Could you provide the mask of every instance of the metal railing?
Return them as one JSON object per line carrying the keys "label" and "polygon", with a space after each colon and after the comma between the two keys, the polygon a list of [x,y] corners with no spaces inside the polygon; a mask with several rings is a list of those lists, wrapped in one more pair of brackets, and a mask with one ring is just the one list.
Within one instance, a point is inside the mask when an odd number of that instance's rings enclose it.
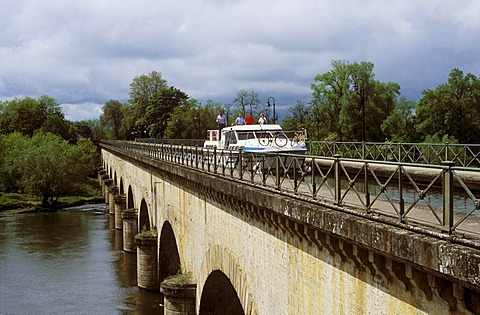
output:
{"label": "metal railing", "polygon": [[443,161],[437,165],[344,158],[339,155],[328,157],[307,155],[269,154],[255,154],[182,145],[121,141],[101,141],[103,146],[112,146],[119,149],[192,168],[201,171],[212,173],[274,191],[291,195],[307,201],[320,204],[340,211],[344,211],[433,236],[480,248],[480,200],[477,196],[480,188],[480,169],[476,168],[455,166],[453,161]]}
{"label": "metal railing", "polygon": [[309,154],[317,156],[333,156],[338,154],[347,158],[413,163],[428,164],[438,164],[442,161],[454,161],[456,166],[471,167],[480,167],[480,145],[476,144],[422,143],[415,143],[363,142],[335,142],[309,141]]}
{"label": "metal railing", "polygon": [[[480,144],[419,143],[362,142],[340,142],[318,141],[307,141],[310,155],[332,157],[336,155],[340,155],[345,158],[406,163],[431,164],[439,164],[443,161],[454,161],[456,166],[469,167],[480,167]],[[194,139],[157,139],[137,138],[137,142],[161,143],[168,144],[199,146],[203,146],[204,140]]]}

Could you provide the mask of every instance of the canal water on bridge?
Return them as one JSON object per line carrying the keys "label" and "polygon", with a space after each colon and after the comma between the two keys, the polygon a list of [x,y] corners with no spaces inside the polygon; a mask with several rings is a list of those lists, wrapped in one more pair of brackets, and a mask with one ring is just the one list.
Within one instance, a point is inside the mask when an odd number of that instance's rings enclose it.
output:
{"label": "canal water on bridge", "polygon": [[136,285],[136,254],[122,252],[122,232],[114,230],[112,216],[105,214],[105,204],[73,208],[52,213],[23,214],[0,216],[0,315],[11,314],[162,314],[163,296],[159,293],[152,293],[139,289]]}

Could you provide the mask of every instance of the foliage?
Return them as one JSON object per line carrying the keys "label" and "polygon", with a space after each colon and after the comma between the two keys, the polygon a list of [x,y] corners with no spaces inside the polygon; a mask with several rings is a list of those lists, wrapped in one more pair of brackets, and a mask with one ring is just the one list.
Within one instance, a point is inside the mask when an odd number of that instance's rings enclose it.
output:
{"label": "foliage", "polygon": [[217,127],[215,121],[216,115],[221,108],[221,104],[209,100],[204,105],[195,100],[190,100],[182,105],[173,109],[170,119],[168,120],[165,135],[166,138],[185,139],[205,139],[206,130],[211,129],[216,129]]}
{"label": "foliage", "polygon": [[106,128],[101,124],[99,119],[92,119],[88,120],[85,120],[75,123],[74,124],[77,129],[76,133],[81,137],[94,140],[105,139],[110,139],[111,137]]}
{"label": "foliage", "polygon": [[125,121],[123,129],[126,135],[133,134],[144,136],[145,138],[148,125],[147,108],[153,104],[158,104],[159,96],[163,89],[167,88],[167,81],[163,78],[161,73],[154,71],[150,73],[134,77],[130,85],[130,90],[129,94],[130,98],[125,110]]}
{"label": "foliage", "polygon": [[181,269],[180,269],[177,274],[169,276],[162,281],[163,285],[174,288],[185,288],[191,285],[193,285],[194,281],[193,277],[191,273],[185,272]]}
{"label": "foliage", "polygon": [[92,142],[87,139],[80,139],[76,145],[70,144],[59,136],[51,133],[44,133],[39,131],[30,138],[19,133],[12,133],[2,137],[2,144],[5,151],[2,168],[2,180],[4,191],[19,192],[37,195],[42,197],[42,206],[55,208],[59,197],[66,194],[75,194],[88,179],[88,176],[94,173],[98,164],[98,152]]}
{"label": "foliage", "polygon": [[167,127],[167,123],[171,116],[172,111],[176,108],[181,107],[187,103],[188,98],[187,94],[174,87],[163,88],[157,95],[152,98],[151,102],[146,109],[146,116],[145,121],[148,134],[151,137],[163,137]]}
{"label": "foliage", "polygon": [[446,134],[449,138],[453,138],[462,143],[476,143],[480,137],[480,103],[480,80],[474,75],[470,73],[464,75],[462,71],[458,69],[453,69],[450,73],[447,83],[440,85],[434,90],[424,90],[423,97],[419,102],[417,108],[416,128],[424,140],[429,136],[436,135],[436,138],[443,138]]}
{"label": "foliage", "polygon": [[32,136],[36,131],[40,130],[58,135],[67,140],[75,140],[76,136],[72,132],[71,123],[65,118],[60,106],[54,98],[46,95],[43,95],[36,99],[30,97],[18,98],[2,102],[0,120],[0,133],[6,134],[15,132],[19,132],[27,136]]}
{"label": "foliage", "polygon": [[415,102],[410,101],[403,97],[400,97],[393,111],[383,122],[381,126],[382,130],[386,136],[386,140],[389,140],[393,142],[418,142],[418,135],[415,131],[414,124]]}
{"label": "foliage", "polygon": [[102,107],[103,113],[100,117],[100,122],[103,127],[108,130],[111,135],[112,139],[120,139],[122,124],[125,114],[125,106],[120,102],[116,100],[110,100],[105,103],[106,104]]}
{"label": "foliage", "polygon": [[297,100],[296,104],[293,107],[289,108],[288,113],[285,117],[281,124],[284,130],[299,130],[306,127],[308,125],[311,118],[312,106],[307,104],[303,101]]}
{"label": "foliage", "polygon": [[[399,85],[393,82],[383,83],[375,80],[373,71],[374,65],[368,62],[352,63],[337,60],[332,62],[333,70],[314,77],[315,83],[311,85],[312,93],[313,116],[308,128],[310,138],[321,140],[333,136],[340,141],[362,141],[362,129],[365,128],[365,141],[382,141],[386,138],[380,126],[385,119],[392,113],[396,105],[396,97],[399,93]],[[364,126],[362,116],[365,120]]]}
{"label": "foliage", "polygon": [[21,192],[21,187],[18,180],[21,176],[21,172],[23,167],[23,154],[28,148],[30,144],[29,138],[23,135],[19,132],[15,132],[4,136],[0,136],[0,141],[2,148],[2,160],[0,163],[0,180],[2,191],[7,192]]}

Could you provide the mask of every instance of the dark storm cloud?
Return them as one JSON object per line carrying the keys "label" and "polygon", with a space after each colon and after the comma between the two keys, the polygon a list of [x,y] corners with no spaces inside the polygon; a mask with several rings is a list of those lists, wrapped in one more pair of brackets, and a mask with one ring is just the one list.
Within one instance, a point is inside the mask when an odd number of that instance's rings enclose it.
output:
{"label": "dark storm cloud", "polygon": [[234,1],[145,1],[112,0],[98,1],[64,1],[4,0],[0,5],[0,99],[29,95],[35,97],[44,93],[54,97],[62,104],[67,117],[73,120],[97,118],[104,103],[111,99],[127,101],[130,81],[136,76],[158,70],[169,83],[202,102],[209,99],[230,103],[240,89],[259,91],[262,101],[273,95],[279,107],[291,106],[298,100],[310,101],[311,96],[310,86],[315,75],[329,71],[333,60],[346,60],[352,62],[370,61],[376,65],[374,71],[378,80],[398,82],[406,97],[417,101],[423,90],[446,82],[449,71],[456,67],[478,75],[480,71],[477,17],[480,12],[480,4],[472,0],[459,3],[450,1],[336,1],[300,0]]}

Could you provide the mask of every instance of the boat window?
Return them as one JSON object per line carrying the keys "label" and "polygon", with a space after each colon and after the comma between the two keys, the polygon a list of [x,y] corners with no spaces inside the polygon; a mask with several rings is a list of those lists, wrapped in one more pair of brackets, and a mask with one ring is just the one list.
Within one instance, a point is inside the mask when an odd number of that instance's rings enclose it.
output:
{"label": "boat window", "polygon": [[254,132],[239,132],[237,133],[238,139],[239,140],[244,140],[251,139],[255,139],[255,135]]}
{"label": "boat window", "polygon": [[235,134],[233,131],[228,131],[227,133],[226,131],[225,138],[226,142],[231,143],[236,143],[236,139]]}
{"label": "boat window", "polygon": [[259,131],[261,132],[256,132],[256,137],[259,138],[270,138],[271,136],[270,132],[266,131]]}

